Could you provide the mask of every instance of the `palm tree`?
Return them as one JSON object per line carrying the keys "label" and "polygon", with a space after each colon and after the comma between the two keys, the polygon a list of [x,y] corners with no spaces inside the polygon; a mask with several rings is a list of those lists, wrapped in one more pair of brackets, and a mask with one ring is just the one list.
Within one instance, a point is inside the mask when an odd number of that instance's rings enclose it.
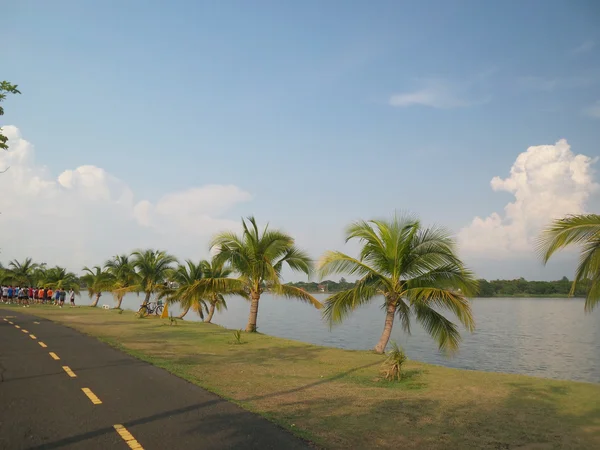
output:
{"label": "palm tree", "polygon": [[130,260],[128,255],[122,254],[124,255],[117,255],[111,259],[105,262],[104,270],[109,274],[110,274],[114,283],[112,289],[113,295],[117,303],[116,309],[120,309],[124,296],[137,283],[135,270]]}
{"label": "palm tree", "polygon": [[74,273],[68,271],[64,268],[57,266],[44,271],[44,286],[52,288],[54,290],[60,289],[67,290],[73,289],[75,293],[79,294],[80,290],[80,286],[78,278]]}
{"label": "palm tree", "polygon": [[163,287],[169,273],[172,268],[172,264],[176,263],[177,259],[163,251],[149,249],[145,250],[137,250],[132,253],[132,264],[136,271],[137,284],[131,288],[145,293],[145,297],[143,305],[147,305],[152,294],[158,291]]}
{"label": "palm tree", "polygon": [[600,215],[592,214],[585,215],[569,215],[564,218],[555,220],[541,235],[537,244],[537,249],[545,265],[555,252],[571,245],[578,245],[582,246],[579,263],[571,289],[571,295],[573,295],[577,284],[589,280],[590,284],[585,304],[585,311],[591,312],[600,300]]}
{"label": "palm tree", "polygon": [[[221,262],[217,261],[214,259],[211,261],[202,260],[201,264],[203,269],[204,285],[209,286],[208,290],[207,301],[209,306],[207,317],[203,320],[207,323],[211,323],[215,310],[219,312],[227,309],[226,301],[223,295],[224,292],[219,292],[218,288],[219,280],[229,278],[233,271],[230,266],[226,266]],[[242,296],[246,298],[248,297],[244,290],[243,290],[226,293],[233,294]]]}
{"label": "palm tree", "polygon": [[41,266],[38,264],[33,262],[32,258],[27,258],[22,262],[20,262],[15,259],[15,260],[9,262],[9,276],[12,283],[21,286],[31,286],[34,284],[36,271]]}
{"label": "palm tree", "polygon": [[470,332],[474,329],[474,321],[467,296],[476,292],[477,282],[471,272],[467,270],[456,255],[454,243],[447,232],[440,228],[422,228],[419,220],[406,216],[387,221],[377,220],[355,222],[346,229],[346,242],[355,239],[361,241],[362,247],[359,258],[354,258],[343,253],[335,251],[326,252],[319,263],[319,270],[322,277],[332,273],[346,273],[360,277],[353,287],[330,296],[326,302],[324,317],[332,324],[341,322],[354,310],[380,295],[384,297],[385,320],[383,332],[375,348],[376,353],[383,353],[389,341],[396,314],[405,332],[409,333],[412,315],[437,342],[441,350],[456,350],[460,341],[460,335],[455,324],[438,311],[444,309],[451,311]]}
{"label": "palm tree", "polygon": [[197,264],[190,260],[186,260],[184,264],[178,265],[169,275],[169,286],[160,289],[159,298],[166,298],[168,304],[179,303],[183,309],[182,313],[177,317],[183,319],[190,309],[194,309],[203,319],[203,310],[206,306],[204,302],[203,293],[197,289],[198,283],[203,277],[203,271],[201,266],[201,262]]}
{"label": "palm tree", "polygon": [[91,307],[96,307],[103,292],[111,290],[114,284],[114,279],[110,274],[97,265],[92,268],[84,267],[83,270],[85,273],[80,279],[86,284],[89,298],[91,299],[95,297]]}
{"label": "palm tree", "polygon": [[308,275],[311,271],[312,262],[306,253],[296,247],[293,238],[279,230],[269,230],[267,225],[261,233],[258,228],[254,217],[249,217],[247,222],[242,219],[243,232],[241,236],[231,232],[223,232],[214,237],[211,243],[211,249],[217,249],[215,260],[218,265],[228,261],[233,270],[239,274],[238,278],[222,278],[214,285],[220,287],[214,292],[235,291],[245,291],[251,300],[250,312],[246,331],[255,332],[257,328],[257,317],[260,297],[266,287],[270,288],[274,293],[306,302],[311,304],[317,308],[321,308],[322,304],[312,296],[301,289],[281,283],[281,271],[285,263],[291,270],[303,272]]}

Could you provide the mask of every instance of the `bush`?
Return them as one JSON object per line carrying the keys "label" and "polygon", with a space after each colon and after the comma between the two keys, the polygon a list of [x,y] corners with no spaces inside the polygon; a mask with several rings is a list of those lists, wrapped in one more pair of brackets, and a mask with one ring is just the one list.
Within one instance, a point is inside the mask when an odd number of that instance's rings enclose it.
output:
{"label": "bush", "polygon": [[235,339],[234,344],[242,344],[242,330],[240,329],[241,330],[236,330],[233,332],[234,338]]}
{"label": "bush", "polygon": [[388,352],[387,357],[383,364],[382,371],[385,379],[389,381],[397,381],[401,380],[402,374],[402,367],[408,358],[407,357],[402,347],[399,347],[396,342],[392,342],[392,349]]}

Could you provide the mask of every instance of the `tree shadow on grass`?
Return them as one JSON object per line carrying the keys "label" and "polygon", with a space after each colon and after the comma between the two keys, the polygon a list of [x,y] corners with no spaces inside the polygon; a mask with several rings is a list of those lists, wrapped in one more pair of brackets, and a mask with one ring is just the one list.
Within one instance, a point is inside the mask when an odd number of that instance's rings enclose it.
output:
{"label": "tree shadow on grass", "polygon": [[274,405],[273,411],[282,411],[288,421],[298,421],[301,426],[312,430],[333,448],[353,448],[456,449],[511,449],[534,450],[565,449],[587,449],[600,448],[600,407],[584,408],[579,412],[569,412],[563,403],[570,394],[569,388],[560,386],[537,386],[528,384],[512,383],[510,393],[503,399],[490,398],[490,402],[484,402],[481,398],[463,399],[459,401],[430,399],[411,395],[401,395],[394,398],[374,400],[363,396],[360,400],[350,395],[345,397],[305,399]]}

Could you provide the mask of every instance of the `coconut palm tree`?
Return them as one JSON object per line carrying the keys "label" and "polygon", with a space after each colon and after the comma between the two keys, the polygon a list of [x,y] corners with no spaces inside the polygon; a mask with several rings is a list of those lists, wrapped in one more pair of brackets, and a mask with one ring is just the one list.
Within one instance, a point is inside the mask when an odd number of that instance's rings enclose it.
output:
{"label": "coconut palm tree", "polygon": [[112,292],[117,304],[116,309],[120,309],[125,294],[137,284],[137,276],[133,265],[128,255],[123,254],[121,255],[117,255],[105,262],[104,268],[107,273],[110,274],[114,283],[112,287]]}
{"label": "coconut palm tree", "polygon": [[21,286],[31,286],[34,284],[36,271],[41,266],[38,264],[33,262],[32,258],[26,258],[24,261],[20,262],[15,259],[9,262],[9,277],[12,283]]}
{"label": "coconut palm tree", "polygon": [[183,319],[190,309],[194,309],[203,319],[203,311],[206,307],[205,300],[203,296],[204,292],[197,289],[198,283],[203,277],[203,272],[201,262],[197,264],[190,260],[186,260],[184,264],[178,265],[168,276],[169,281],[168,286],[159,288],[159,298],[166,298],[167,303],[171,304],[176,303],[180,304],[183,310],[178,318]]}
{"label": "coconut palm tree", "polygon": [[477,282],[471,272],[467,270],[456,255],[454,243],[447,232],[439,227],[423,228],[418,220],[409,216],[395,217],[391,221],[376,220],[355,222],[346,229],[346,242],[356,239],[362,244],[359,258],[354,258],[341,252],[333,251],[326,252],[318,264],[321,277],[334,273],[345,273],[360,277],[353,287],[330,296],[326,302],[324,317],[332,324],[342,322],[353,310],[383,295],[385,315],[384,330],[374,350],[378,353],[383,353],[389,341],[395,317],[398,316],[404,331],[409,333],[412,315],[437,342],[440,349],[451,351],[456,349],[460,341],[460,335],[456,325],[440,313],[441,309],[450,310],[469,331],[474,330],[474,321],[467,296],[476,293]]}
{"label": "coconut palm tree", "polygon": [[85,273],[80,279],[86,284],[88,295],[90,299],[95,298],[91,306],[92,307],[96,307],[103,292],[110,291],[114,284],[114,279],[110,274],[97,265],[92,268],[84,267],[83,270]]}
{"label": "coconut palm tree", "polygon": [[592,214],[584,215],[569,215],[564,218],[555,220],[547,229],[542,232],[537,244],[537,249],[545,265],[553,254],[559,250],[572,245],[578,245],[582,248],[579,262],[571,289],[571,295],[573,295],[577,284],[589,280],[590,284],[585,304],[585,310],[590,313],[600,300],[600,215]]}
{"label": "coconut palm tree", "polygon": [[177,263],[177,259],[163,251],[149,249],[145,250],[137,250],[132,253],[132,264],[136,271],[136,285],[130,289],[145,293],[145,297],[143,303],[144,307],[149,301],[152,294],[158,292],[164,285],[169,273],[172,268],[172,264]]}
{"label": "coconut palm tree", "polygon": [[208,261],[205,260],[201,262],[204,278],[202,284],[208,287],[207,292],[208,314],[204,320],[207,323],[211,323],[215,310],[219,312],[227,309],[227,305],[223,293],[238,295],[248,299],[248,296],[244,289],[230,292],[219,291],[219,280],[229,278],[233,271],[230,266],[226,266],[221,262],[214,260]]}
{"label": "coconut palm tree", "polygon": [[252,301],[246,331],[255,332],[257,328],[257,319],[260,297],[266,287],[276,294],[306,302],[311,304],[317,308],[321,308],[322,304],[312,296],[301,289],[281,283],[281,270],[285,264],[293,270],[303,272],[308,275],[311,271],[312,263],[308,255],[294,245],[294,239],[288,235],[278,230],[270,230],[267,225],[261,233],[253,216],[246,220],[242,220],[243,232],[241,236],[231,232],[223,232],[214,237],[211,243],[211,249],[217,249],[215,260],[217,264],[228,262],[233,270],[238,274],[239,278],[221,278],[216,284],[221,288],[217,291],[245,291]]}
{"label": "coconut palm tree", "polygon": [[74,273],[68,271],[64,268],[57,266],[46,270],[45,269],[43,282],[44,286],[51,288],[54,290],[60,289],[67,290],[73,289],[75,293],[79,294],[80,290],[80,286],[78,278]]}

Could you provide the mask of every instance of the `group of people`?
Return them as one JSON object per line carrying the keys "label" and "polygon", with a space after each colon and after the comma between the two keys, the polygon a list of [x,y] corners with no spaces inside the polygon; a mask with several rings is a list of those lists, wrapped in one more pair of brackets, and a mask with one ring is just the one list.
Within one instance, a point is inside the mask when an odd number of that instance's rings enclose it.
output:
{"label": "group of people", "polygon": [[2,303],[15,303],[27,308],[31,302],[42,304],[54,304],[62,308],[68,295],[70,301],[70,306],[75,307],[75,293],[73,289],[68,292],[64,289],[59,289],[53,290],[50,288],[43,288],[11,286],[1,286]]}

